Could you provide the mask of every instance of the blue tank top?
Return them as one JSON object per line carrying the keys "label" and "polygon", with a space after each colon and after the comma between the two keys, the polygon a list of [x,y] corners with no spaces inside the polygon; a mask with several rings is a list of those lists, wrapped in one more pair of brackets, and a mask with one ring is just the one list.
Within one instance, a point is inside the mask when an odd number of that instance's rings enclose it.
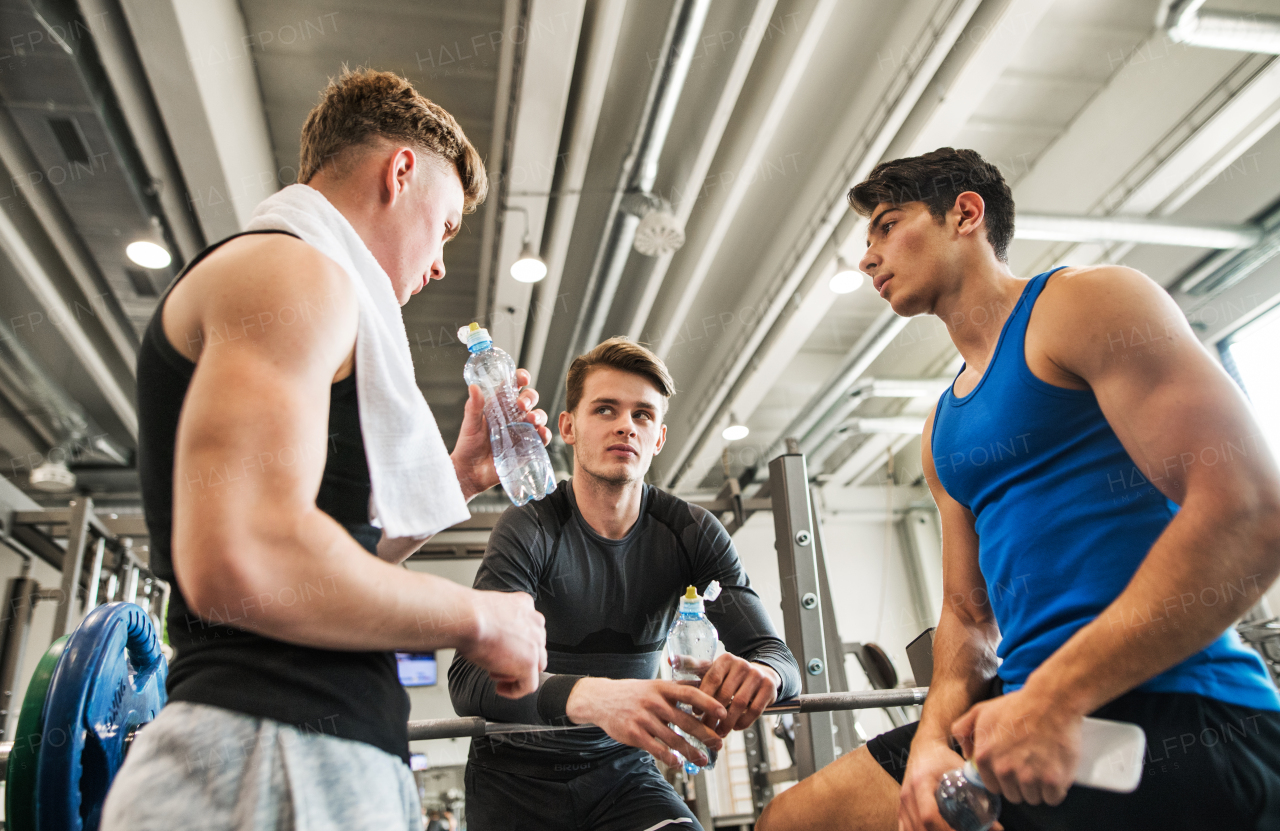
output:
{"label": "blue tank top", "polygon": [[[938,401],[932,433],[932,450],[939,480],[949,495],[972,512],[979,540],[979,563],[1002,638],[997,653],[1002,660],[998,671],[1006,691],[1021,687],[1033,671],[1083,626],[1100,616],[1126,586],[1179,507],[1144,478],[1110,426],[1091,391],[1060,388],[1040,380],[1028,369],[1024,352],[1026,329],[1034,305],[1053,271],[1029,280],[1005,325],[985,374],[970,393],[960,398],[950,387]],[[1209,646],[1138,687],[1143,691],[1193,693],[1236,705],[1280,711],[1280,700],[1259,655],[1245,646],[1231,628]],[[1111,621],[1140,637],[1136,624],[1156,623],[1195,605],[1210,605],[1263,588],[1246,582],[1207,587],[1192,599],[1174,598],[1136,619]]]}

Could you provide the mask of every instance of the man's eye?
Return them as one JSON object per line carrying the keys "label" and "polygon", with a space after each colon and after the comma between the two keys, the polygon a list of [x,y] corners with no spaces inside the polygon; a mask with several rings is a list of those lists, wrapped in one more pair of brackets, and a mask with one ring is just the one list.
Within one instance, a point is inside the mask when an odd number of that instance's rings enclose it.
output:
{"label": "man's eye", "polygon": [[638,418],[650,419],[650,415],[646,412],[640,412],[636,414],[637,419]]}
{"label": "man's eye", "polygon": [[609,408],[605,407],[600,407],[595,411],[599,414],[605,414],[609,412]]}
{"label": "man's eye", "polygon": [[892,227],[897,223],[892,221],[886,223],[882,226],[885,234],[887,234]]}

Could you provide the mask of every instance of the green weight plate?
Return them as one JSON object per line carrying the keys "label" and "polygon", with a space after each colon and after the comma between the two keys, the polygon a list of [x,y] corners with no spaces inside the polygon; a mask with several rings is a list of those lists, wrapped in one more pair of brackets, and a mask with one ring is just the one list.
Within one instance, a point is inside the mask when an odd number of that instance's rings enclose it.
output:
{"label": "green weight plate", "polygon": [[43,731],[43,711],[47,692],[57,663],[69,637],[65,636],[55,641],[40,660],[23,699],[13,746],[7,765],[5,808],[6,828],[10,831],[36,831],[35,799],[37,766]]}

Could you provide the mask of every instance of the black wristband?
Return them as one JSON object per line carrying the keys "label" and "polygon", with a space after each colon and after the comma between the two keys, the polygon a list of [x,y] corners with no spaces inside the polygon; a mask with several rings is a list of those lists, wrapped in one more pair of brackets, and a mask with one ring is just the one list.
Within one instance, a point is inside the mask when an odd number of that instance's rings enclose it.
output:
{"label": "black wristband", "polygon": [[537,694],[537,708],[539,716],[547,723],[552,723],[567,718],[567,701],[577,681],[587,676],[559,674],[548,677],[540,687]]}

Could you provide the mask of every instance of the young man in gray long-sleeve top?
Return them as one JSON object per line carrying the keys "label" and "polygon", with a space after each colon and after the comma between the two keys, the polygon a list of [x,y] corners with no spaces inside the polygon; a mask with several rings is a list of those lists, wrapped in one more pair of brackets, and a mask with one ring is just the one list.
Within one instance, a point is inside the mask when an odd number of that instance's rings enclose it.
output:
{"label": "young man in gray long-sleeve top", "polygon": [[[567,376],[567,411],[560,415],[560,434],[574,449],[574,476],[547,499],[505,512],[495,528],[474,585],[478,589],[529,592],[547,624],[548,669],[537,692],[517,701],[498,697],[491,676],[459,656],[449,670],[450,693],[457,713],[513,723],[593,723],[597,728],[544,734],[473,739],[466,776],[468,826],[475,831],[591,829],[595,831],[654,831],[663,827],[701,828],[688,808],[656,770],[649,754],[675,765],[674,750],[699,763],[706,760],[667,726],[674,723],[716,751],[730,730],[747,728],[771,702],[800,693],[798,664],[775,631],[740,562],[729,535],[713,515],[642,481],[666,437],[662,418],[674,386],[664,364],[646,348],[615,337],[575,360]],[[715,660],[699,688],[656,679],[668,629],[676,616],[677,599],[689,584],[703,591],[712,580],[719,580],[724,594],[705,608],[728,652]],[[705,714],[701,722],[677,708],[679,702]]]}

